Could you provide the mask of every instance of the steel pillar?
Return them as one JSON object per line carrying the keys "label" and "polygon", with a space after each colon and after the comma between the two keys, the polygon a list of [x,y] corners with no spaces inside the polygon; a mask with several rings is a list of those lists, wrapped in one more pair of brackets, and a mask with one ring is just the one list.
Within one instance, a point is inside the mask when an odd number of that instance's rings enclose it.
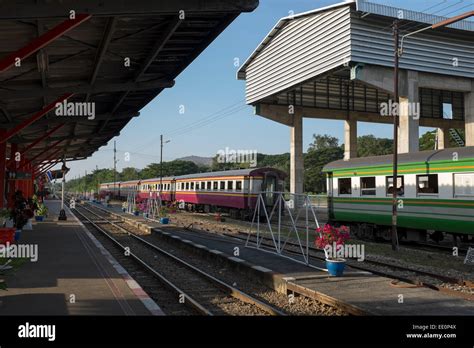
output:
{"label": "steel pillar", "polygon": [[[0,145],[0,208],[2,208],[6,207],[5,186],[6,188],[6,142],[1,142]],[[6,132],[5,130],[1,129],[0,130],[0,137],[4,137],[3,136]]]}
{"label": "steel pillar", "polygon": [[[10,151],[10,159],[7,164],[8,168],[12,171],[16,171],[18,162],[15,159],[15,153],[16,153],[18,149],[18,145],[16,144],[11,144]],[[13,195],[16,190],[16,181],[11,179],[8,183],[8,195],[7,193],[8,207],[13,209],[14,203]]]}

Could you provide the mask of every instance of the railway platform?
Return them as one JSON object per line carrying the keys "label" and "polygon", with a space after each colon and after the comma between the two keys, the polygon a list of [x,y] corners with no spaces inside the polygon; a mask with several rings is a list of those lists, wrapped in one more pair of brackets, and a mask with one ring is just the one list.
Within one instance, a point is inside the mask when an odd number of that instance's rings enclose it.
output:
{"label": "railway platform", "polygon": [[[49,216],[43,222],[33,223],[33,230],[24,230],[18,243],[36,251],[36,255],[18,266],[8,271],[0,271],[0,279],[4,278],[6,289],[0,289],[0,315],[159,315],[163,314],[160,309],[146,294],[121,266],[115,263],[112,257],[85,229],[66,207],[67,221],[58,221],[60,201],[50,200],[45,202],[49,210]],[[23,254],[31,257],[35,253]]]}
{"label": "railway platform", "polygon": [[[252,248],[245,247],[245,241],[230,236],[203,231],[189,230],[171,225],[162,225],[158,227],[154,224],[150,228],[153,235],[165,239],[178,247],[188,249],[223,265],[224,268],[236,268],[279,292],[299,294],[314,298],[324,303],[336,306],[354,315],[398,315],[402,316],[433,315],[474,315],[474,302],[452,296],[424,287],[415,287],[411,284],[401,282],[396,283],[390,278],[355,269],[347,266],[343,277],[329,277],[327,272],[315,269],[272,253],[266,252]],[[113,213],[130,219],[130,215],[110,207],[106,209]],[[320,268],[325,268],[324,261],[312,260],[311,264]],[[133,221],[144,225],[148,223],[144,218],[133,216]],[[234,254],[238,247],[238,257]]]}

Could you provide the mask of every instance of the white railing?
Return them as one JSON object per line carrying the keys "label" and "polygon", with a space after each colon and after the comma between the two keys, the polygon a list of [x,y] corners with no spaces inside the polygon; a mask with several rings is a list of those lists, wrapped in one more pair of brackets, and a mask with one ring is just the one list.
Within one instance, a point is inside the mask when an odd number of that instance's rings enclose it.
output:
{"label": "white railing", "polygon": [[[263,192],[258,194],[251,224],[245,246],[255,248],[262,251],[275,253],[281,256],[317,269],[326,270],[310,264],[309,252],[310,244],[313,244],[319,224],[316,213],[317,206],[309,195],[303,194],[295,194],[280,192]],[[288,245],[292,244],[290,251]]]}

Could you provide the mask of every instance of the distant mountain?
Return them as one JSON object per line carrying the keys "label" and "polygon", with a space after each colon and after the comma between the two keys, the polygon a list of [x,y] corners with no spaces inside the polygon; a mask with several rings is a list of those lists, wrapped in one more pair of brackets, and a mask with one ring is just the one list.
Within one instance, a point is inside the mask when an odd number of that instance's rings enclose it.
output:
{"label": "distant mountain", "polygon": [[211,157],[190,156],[185,156],[187,157],[178,158],[177,160],[188,161],[192,162],[198,165],[200,165],[211,166],[213,158]]}

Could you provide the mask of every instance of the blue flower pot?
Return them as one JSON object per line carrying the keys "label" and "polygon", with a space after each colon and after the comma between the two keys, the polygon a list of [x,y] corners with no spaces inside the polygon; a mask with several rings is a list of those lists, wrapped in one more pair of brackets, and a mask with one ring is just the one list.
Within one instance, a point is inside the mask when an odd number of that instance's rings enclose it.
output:
{"label": "blue flower pot", "polygon": [[40,222],[44,221],[44,216],[35,216],[35,221]]}
{"label": "blue flower pot", "polygon": [[122,208],[122,210],[125,214],[126,211],[126,208]]}
{"label": "blue flower pot", "polygon": [[20,240],[22,230],[16,230],[15,233],[15,237],[14,235],[15,242],[19,241],[19,238]]}
{"label": "blue flower pot", "polygon": [[160,223],[163,224],[168,224],[169,222],[169,218],[160,218]]}
{"label": "blue flower pot", "polygon": [[346,261],[342,259],[334,260],[332,260],[326,259],[326,268],[328,269],[328,273],[332,276],[334,276],[339,277],[343,275],[343,273],[345,266]]}
{"label": "blue flower pot", "polygon": [[134,214],[135,216],[139,216],[139,212],[137,211],[135,211]]}

